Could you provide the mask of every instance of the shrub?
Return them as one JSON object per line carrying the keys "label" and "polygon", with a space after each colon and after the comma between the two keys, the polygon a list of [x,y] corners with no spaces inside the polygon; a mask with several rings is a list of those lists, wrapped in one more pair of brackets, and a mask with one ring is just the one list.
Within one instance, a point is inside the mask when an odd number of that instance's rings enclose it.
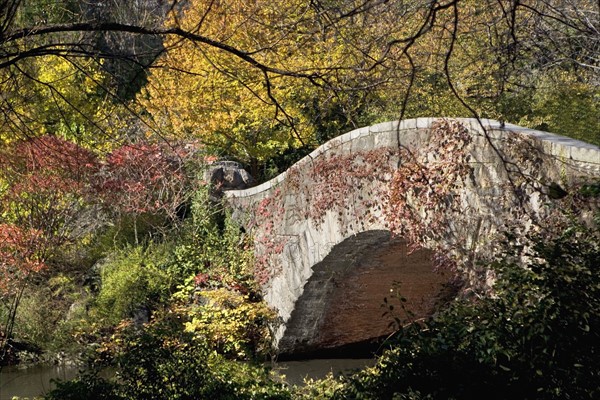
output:
{"label": "shrub", "polygon": [[251,241],[249,236],[245,235],[239,225],[235,222],[223,211],[219,205],[211,203],[209,199],[209,189],[205,187],[197,191],[192,204],[192,217],[177,243],[169,261],[168,272],[175,279],[182,281],[198,274],[206,274],[213,285],[222,286],[242,285],[255,290],[254,279],[252,272],[254,255]]}
{"label": "shrub", "polygon": [[209,347],[224,355],[238,359],[247,359],[259,354],[264,354],[270,351],[271,337],[268,324],[274,321],[276,315],[273,310],[269,309],[264,302],[251,301],[248,295],[244,295],[238,292],[222,288],[214,290],[205,290],[198,292],[198,304],[190,307],[187,313],[191,320],[185,324],[185,330],[194,334],[194,339],[206,342]]}
{"label": "shrub", "polygon": [[65,352],[75,350],[71,335],[73,330],[81,323],[80,319],[85,318],[86,292],[77,286],[74,279],[63,274],[58,274],[47,279],[45,286],[31,286],[26,288],[16,315],[15,336],[19,339],[44,349]]}
{"label": "shrub", "polygon": [[92,371],[72,381],[59,384],[57,389],[49,393],[48,399],[134,399],[138,400],[163,399],[175,400],[182,399],[289,399],[290,395],[285,386],[272,380],[270,373],[266,368],[259,364],[235,362],[227,359],[208,348],[205,341],[200,341],[183,328],[187,317],[174,308],[157,315],[151,322],[141,329],[128,324],[122,324],[113,337],[100,348],[98,353],[99,357],[94,364],[98,369],[110,365],[116,369],[116,379],[112,381],[99,378],[97,372]]}
{"label": "shrub", "polygon": [[105,318],[107,323],[116,324],[122,319],[132,317],[134,313],[142,308],[150,309],[163,302],[168,298],[170,283],[169,276],[160,268],[166,259],[166,246],[150,244],[146,247],[139,246],[131,247],[121,250],[117,250],[108,257],[100,267],[101,287],[95,302],[95,310],[99,317]]}

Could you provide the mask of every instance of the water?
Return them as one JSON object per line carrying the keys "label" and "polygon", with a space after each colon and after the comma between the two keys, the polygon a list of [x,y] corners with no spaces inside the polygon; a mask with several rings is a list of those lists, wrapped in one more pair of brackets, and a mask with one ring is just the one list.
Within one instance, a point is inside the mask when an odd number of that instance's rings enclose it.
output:
{"label": "water", "polygon": [[374,359],[309,359],[311,360],[278,362],[273,368],[285,376],[285,381],[290,384],[295,385],[302,385],[305,379],[317,379],[324,378],[330,372],[337,376],[344,374],[349,374],[365,367],[376,364]]}
{"label": "water", "polygon": [[13,396],[26,397],[32,398],[36,396],[40,396],[46,393],[54,387],[50,380],[57,379],[66,380],[74,378],[78,371],[77,367],[61,365],[37,365],[32,367],[24,369],[15,367],[3,367],[0,376],[0,400],[11,400]]}
{"label": "water", "polygon": [[[4,367],[0,375],[0,400],[11,400],[13,396],[26,397],[32,398],[36,396],[41,396],[55,387],[50,381],[54,379],[66,380],[74,378],[78,371],[77,367],[60,365],[39,365],[24,369],[13,367]],[[275,369],[280,373],[286,376],[286,383],[297,385],[301,385],[306,378],[311,379],[324,378],[330,371],[336,375],[348,373],[374,363],[373,359],[313,359],[311,360],[280,362],[275,365]]]}

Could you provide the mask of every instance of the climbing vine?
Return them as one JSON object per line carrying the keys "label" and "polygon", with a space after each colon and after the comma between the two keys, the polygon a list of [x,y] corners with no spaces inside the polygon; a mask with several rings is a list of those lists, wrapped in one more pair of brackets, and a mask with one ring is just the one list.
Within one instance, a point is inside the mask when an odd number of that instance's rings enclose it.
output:
{"label": "climbing vine", "polygon": [[[467,207],[462,195],[465,183],[472,171],[469,149],[473,139],[464,125],[455,120],[440,120],[433,125],[428,143],[418,149],[410,149],[404,146],[400,150],[400,166],[394,173],[389,185],[389,193],[385,216],[392,232],[405,238],[415,247],[429,247],[442,254],[446,252],[442,243],[449,243],[451,230],[457,226],[457,222],[465,217]],[[438,261],[447,260],[449,257],[440,257]],[[466,241],[466,237],[457,237],[461,241]]]}
{"label": "climbing vine", "polygon": [[375,222],[376,214],[375,210],[382,211],[382,205],[381,200],[387,196],[383,188],[392,176],[393,159],[397,157],[397,153],[388,147],[376,150],[354,152],[349,154],[333,154],[314,161],[313,166],[309,171],[308,181],[302,194],[306,205],[305,217],[310,218],[317,223],[322,223],[326,214],[330,211],[336,212],[344,234],[354,227],[348,226],[348,218],[340,218],[346,213],[350,214],[354,220],[369,223]]}
{"label": "climbing vine", "polygon": [[[394,234],[405,237],[415,248],[427,247],[439,250],[440,255],[444,250],[436,244],[442,239],[447,239],[448,228],[453,226],[453,217],[464,212],[463,201],[458,193],[471,172],[469,150],[472,138],[465,127],[456,121],[442,120],[433,126],[429,142],[417,150],[404,147],[397,149],[387,147],[371,150],[346,151],[341,143],[326,153],[291,168],[280,186],[256,205],[252,213],[251,226],[260,226],[254,233],[257,252],[255,275],[261,284],[265,284],[281,270],[280,257],[290,239],[284,232],[284,215],[286,220],[304,221],[317,229],[328,219],[337,223],[340,233],[345,236],[369,229],[388,229]],[[448,258],[438,257],[442,261]]]}
{"label": "climbing vine", "polygon": [[541,227],[554,206],[548,202],[553,183],[545,180],[562,179],[563,173],[545,154],[534,139],[518,134],[504,134],[493,139],[487,130],[481,135],[472,132],[458,120],[440,119],[432,124],[425,136],[416,146],[382,147],[371,150],[357,150],[340,140],[331,142],[329,150],[292,167],[282,182],[256,205],[251,213],[252,226],[261,227],[255,231],[256,254],[256,274],[261,284],[267,284],[281,269],[281,256],[287,244],[296,239],[290,236],[287,227],[293,224],[301,230],[321,230],[325,223],[343,237],[372,229],[386,229],[410,242],[414,249],[425,247],[434,251],[436,267],[459,267],[472,283],[486,281],[487,270],[480,268],[481,262],[493,257],[493,243],[506,231],[525,233]]}
{"label": "climbing vine", "polygon": [[256,279],[259,284],[263,285],[268,283],[272,277],[278,273],[281,267],[277,257],[282,254],[287,242],[286,238],[282,235],[281,228],[283,222],[284,210],[283,197],[280,189],[276,189],[271,196],[267,196],[256,205],[251,218],[250,228],[257,226],[262,229],[255,230],[255,242],[256,250],[254,273]]}
{"label": "climbing vine", "polygon": [[[383,212],[386,195],[386,184],[391,179],[398,153],[389,148],[366,151],[357,151],[347,154],[339,147],[311,161],[308,169],[305,165],[297,165],[288,170],[286,177],[279,187],[256,204],[251,212],[250,227],[260,227],[255,233],[256,256],[255,265],[255,275],[260,284],[266,284],[281,270],[280,257],[291,238],[284,232],[284,218],[299,221],[306,221],[318,229],[329,213],[339,225],[340,232],[345,236],[359,231],[369,224],[375,224]],[[289,214],[285,215],[287,209]]]}

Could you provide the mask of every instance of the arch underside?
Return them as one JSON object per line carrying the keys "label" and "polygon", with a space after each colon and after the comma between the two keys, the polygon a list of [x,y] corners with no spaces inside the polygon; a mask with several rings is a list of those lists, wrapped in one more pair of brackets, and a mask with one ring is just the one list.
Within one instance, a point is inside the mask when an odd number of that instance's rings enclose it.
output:
{"label": "arch underside", "polygon": [[[316,354],[354,345],[373,342],[392,333],[395,328],[393,316],[404,320],[407,316],[400,306],[399,296],[406,298],[405,307],[417,318],[430,315],[448,293],[450,274],[433,270],[432,252],[425,249],[410,252],[406,242],[400,238],[393,237],[388,230],[372,230],[351,236],[335,246],[324,259],[313,267],[313,273],[304,287],[303,293],[297,301],[278,345],[281,354]],[[391,315],[383,299],[395,306]]]}

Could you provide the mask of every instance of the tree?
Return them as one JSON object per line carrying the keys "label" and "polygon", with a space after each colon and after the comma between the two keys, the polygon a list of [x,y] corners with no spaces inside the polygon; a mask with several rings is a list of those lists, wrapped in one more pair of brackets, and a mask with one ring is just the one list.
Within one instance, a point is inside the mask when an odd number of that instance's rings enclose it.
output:
{"label": "tree", "polygon": [[1,223],[0,228],[0,301],[6,309],[5,320],[0,321],[0,370],[10,357],[9,346],[14,326],[18,307],[30,275],[34,275],[47,267],[36,252],[43,246],[43,240],[39,231],[31,230],[24,230],[12,224]]}
{"label": "tree", "polygon": [[0,151],[0,298],[6,311],[6,320],[2,321],[0,349],[4,358],[13,329],[17,310],[26,286],[39,279],[39,273],[47,268],[59,256],[66,251],[65,245],[76,243],[91,234],[97,227],[92,215],[84,212],[86,204],[90,201],[91,188],[88,182],[97,171],[97,160],[92,153],[70,142],[51,136],[45,136],[38,138],[15,142]]}
{"label": "tree", "polygon": [[[577,74],[585,85],[597,88],[598,4],[590,0],[488,0],[483,3],[465,0],[415,2],[374,0],[370,1],[350,0],[299,2],[224,2],[210,1],[172,2],[160,10],[159,17],[137,18],[124,8],[105,19],[97,19],[98,13],[74,11],[46,21],[38,11],[29,13],[28,18],[21,18],[33,5],[23,0],[2,0],[0,69],[10,81],[23,76],[18,67],[29,60],[42,56],[61,57],[75,63],[87,58],[111,64],[115,58],[144,69],[159,50],[176,62],[171,68],[194,74],[193,66],[183,63],[177,52],[190,55],[193,48],[204,76],[224,85],[222,96],[215,93],[206,95],[207,101],[218,100],[240,117],[236,136],[224,129],[214,133],[213,142],[231,147],[234,154],[244,153],[235,144],[269,143],[262,132],[266,129],[277,139],[261,151],[269,154],[269,147],[285,148],[311,137],[314,133],[302,130],[308,109],[330,104],[335,112],[316,113],[330,117],[342,113],[341,122],[350,124],[371,122],[380,114],[402,118],[434,111],[450,116],[460,114],[516,119],[523,117],[520,104],[526,104],[539,76],[552,68]],[[103,45],[90,34],[115,35],[120,43],[137,43],[134,38],[161,38],[165,47],[140,48],[135,46]],[[353,104],[363,101],[374,88],[382,89],[358,113]],[[239,106],[253,96],[253,113],[241,113]],[[281,145],[281,129],[293,133],[289,142]],[[316,97],[326,99],[308,107],[303,101]],[[423,106],[422,96],[437,102],[437,107]],[[168,13],[170,24],[161,26],[161,13]],[[197,111],[201,113],[211,109],[205,101]],[[114,98],[128,97],[111,90],[107,93]],[[229,121],[226,113],[216,121]],[[158,119],[161,128],[166,121]]]}
{"label": "tree", "polygon": [[127,217],[133,218],[134,238],[137,245],[139,241],[138,232],[138,218],[145,215],[162,215],[170,222],[176,222],[179,217],[177,214],[181,207],[189,200],[191,181],[185,169],[185,164],[194,154],[193,149],[187,148],[182,145],[161,145],[153,143],[138,142],[121,146],[110,153],[104,162],[97,181],[95,190],[102,201],[103,207],[111,213],[120,224]]}
{"label": "tree", "polygon": [[72,142],[53,136],[46,135],[7,144],[0,152],[0,299],[6,321],[2,321],[0,334],[2,338],[0,351],[5,352],[12,333],[17,312],[26,287],[45,284],[44,278],[63,272],[73,273],[86,267],[84,246],[93,242],[108,225],[106,213],[113,217],[119,225],[132,220],[136,244],[138,240],[137,221],[142,216],[152,216],[160,219],[162,226],[166,220],[172,223],[179,219],[178,210],[188,199],[190,183],[184,169],[185,164],[193,153],[193,148],[178,147],[145,143],[132,144],[118,148],[102,161],[92,152]]}
{"label": "tree", "polygon": [[[329,124],[341,129],[358,126],[358,111],[368,103],[367,94],[355,95],[350,90],[364,93],[367,88],[374,90],[389,78],[382,71],[362,69],[366,57],[376,58],[392,32],[381,27],[372,9],[331,25],[327,10],[302,1],[211,2],[191,1],[180,15],[172,15],[166,24],[173,29],[204,33],[226,46],[243,48],[253,58],[242,57],[234,51],[224,51],[218,46],[170,37],[164,42],[167,50],[154,67],[147,90],[142,94],[142,104],[153,114],[154,120],[161,129],[178,137],[192,135],[219,152],[250,164],[254,174],[259,164],[287,149],[316,144],[320,136],[329,136],[322,130]],[[337,2],[341,13],[357,2]],[[373,8],[381,8],[374,1]],[[326,123],[323,114],[331,120]]]}
{"label": "tree", "polygon": [[[41,136],[43,137],[15,142],[0,152],[0,182],[2,186],[0,192],[0,215],[3,220],[14,224],[24,229],[40,231],[48,242],[57,247],[87,233],[86,222],[79,219],[82,208],[91,199],[92,193],[91,183],[93,175],[97,173],[99,165],[95,155],[89,151],[73,143],[54,136]],[[43,258],[48,258],[51,254],[44,253]]]}
{"label": "tree", "polygon": [[96,151],[106,151],[114,147],[114,142],[121,137],[126,135],[126,119],[121,105],[111,102],[102,85],[108,79],[106,75],[93,60],[75,64],[66,59],[49,56],[43,56],[23,64],[16,69],[21,75],[18,79],[10,80],[3,85],[4,93],[2,104],[5,111],[2,126],[0,126],[0,143],[46,135],[55,135],[71,140]]}

